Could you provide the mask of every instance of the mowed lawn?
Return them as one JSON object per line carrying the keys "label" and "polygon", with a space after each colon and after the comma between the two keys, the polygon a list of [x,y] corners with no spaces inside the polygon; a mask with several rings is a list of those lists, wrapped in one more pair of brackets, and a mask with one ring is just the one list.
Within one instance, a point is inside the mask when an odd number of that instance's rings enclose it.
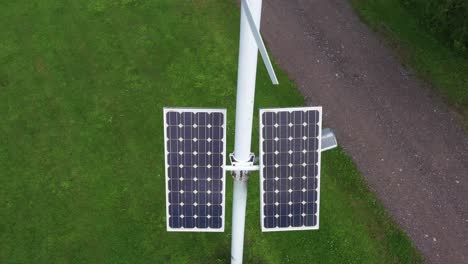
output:
{"label": "mowed lawn", "polygon": [[[98,0],[92,1],[19,0],[1,2],[0,14],[0,263],[230,263],[230,249],[232,178],[227,175],[226,233],[166,233],[162,110],[163,106],[196,107],[224,107],[228,109],[228,149],[232,151],[234,125],[239,19],[239,8],[232,0]],[[422,259],[404,233],[394,224],[376,198],[368,189],[353,164],[343,151],[339,149],[324,153],[322,166],[320,231],[265,233],[260,232],[258,174],[252,175],[250,180],[244,258],[247,263],[417,263]],[[256,107],[303,106],[303,99],[284,73],[278,70],[281,86],[272,86],[261,63],[258,72]],[[253,150],[257,152],[257,125],[254,130]]]}

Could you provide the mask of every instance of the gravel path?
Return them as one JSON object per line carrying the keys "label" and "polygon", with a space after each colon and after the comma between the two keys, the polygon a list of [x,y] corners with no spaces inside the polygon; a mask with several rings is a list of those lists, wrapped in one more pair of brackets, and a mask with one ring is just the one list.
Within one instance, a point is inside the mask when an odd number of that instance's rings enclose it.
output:
{"label": "gravel path", "polygon": [[370,30],[359,19],[346,0],[266,0],[264,4],[262,31],[273,57],[297,84],[310,105],[323,105],[325,125],[335,129],[341,146],[350,154],[369,184],[396,220],[410,236],[429,263],[468,263],[468,138],[463,132],[462,126],[444,103],[422,82],[400,64],[395,53],[390,49]]}

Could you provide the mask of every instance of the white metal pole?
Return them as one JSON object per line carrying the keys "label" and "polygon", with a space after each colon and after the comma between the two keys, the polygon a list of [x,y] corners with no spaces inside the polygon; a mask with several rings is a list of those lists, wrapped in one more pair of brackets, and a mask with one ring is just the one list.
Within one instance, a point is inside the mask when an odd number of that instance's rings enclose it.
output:
{"label": "white metal pole", "polygon": [[[252,128],[256,76],[258,53],[258,47],[255,39],[252,33],[245,13],[241,6],[240,40],[237,88],[236,115],[235,140],[234,158],[237,162],[247,162],[250,157],[251,138]],[[233,200],[232,232],[231,251],[231,264],[242,264],[243,252],[247,190],[247,181],[238,179],[234,179]],[[258,28],[260,28],[260,24],[262,0],[250,0],[250,6],[253,17]],[[242,0],[241,5],[245,5]]]}
{"label": "white metal pole", "polygon": [[245,219],[246,210],[247,192],[247,182],[245,181],[234,180],[233,208],[232,225],[231,263],[232,264],[242,264],[243,254],[244,233]]}

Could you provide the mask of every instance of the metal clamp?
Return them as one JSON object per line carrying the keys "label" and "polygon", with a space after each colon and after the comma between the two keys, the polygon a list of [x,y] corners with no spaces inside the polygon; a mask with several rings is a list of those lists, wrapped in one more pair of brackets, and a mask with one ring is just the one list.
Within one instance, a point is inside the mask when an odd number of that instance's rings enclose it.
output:
{"label": "metal clamp", "polygon": [[248,175],[249,175],[251,171],[255,171],[259,170],[259,166],[258,165],[254,165],[255,160],[255,154],[251,153],[248,161],[237,161],[233,153],[232,152],[229,156],[232,165],[228,166],[224,166],[226,171],[231,171],[231,174],[235,180],[246,181],[248,180]]}

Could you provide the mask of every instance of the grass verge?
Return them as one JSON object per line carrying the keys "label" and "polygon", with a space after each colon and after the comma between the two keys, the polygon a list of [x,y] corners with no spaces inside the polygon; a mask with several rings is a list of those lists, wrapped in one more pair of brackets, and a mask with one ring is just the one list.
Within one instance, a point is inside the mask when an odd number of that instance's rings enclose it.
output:
{"label": "grass verge", "polygon": [[418,18],[403,6],[400,0],[350,0],[354,8],[365,22],[371,26],[374,30],[382,34],[398,52],[404,64],[414,68],[418,75],[429,82],[434,89],[451,105],[462,115],[466,125],[468,126],[468,58],[463,54],[452,50],[442,41],[427,31]]}

